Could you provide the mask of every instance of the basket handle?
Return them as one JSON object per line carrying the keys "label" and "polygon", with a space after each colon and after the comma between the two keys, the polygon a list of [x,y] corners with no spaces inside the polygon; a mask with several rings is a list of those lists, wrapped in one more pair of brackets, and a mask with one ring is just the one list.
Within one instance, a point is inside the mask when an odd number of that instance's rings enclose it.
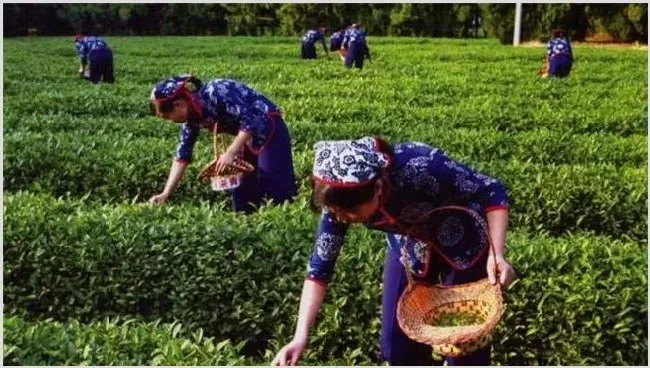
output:
{"label": "basket handle", "polygon": [[215,159],[219,158],[218,157],[217,144],[217,138],[218,124],[219,124],[217,120],[214,124],[213,129],[213,151]]}
{"label": "basket handle", "polygon": [[[474,218],[480,225],[483,231],[485,232],[489,247],[496,264],[496,251],[490,235],[488,226],[485,220],[477,213],[469,208],[453,205],[449,205],[440,207],[439,207],[429,212],[429,214],[445,210],[452,209],[464,211]],[[411,264],[405,244],[401,248],[401,252],[404,259],[405,269],[409,283],[409,287],[416,282],[410,272]],[[402,239],[406,243],[411,235],[408,235]],[[431,245],[425,242],[428,249]],[[500,284],[497,282],[496,286],[500,288]]]}
{"label": "basket handle", "polygon": [[411,267],[411,264],[408,252],[406,249],[406,245],[401,247],[401,252],[404,262],[405,267],[405,271],[408,283],[407,284],[407,288],[411,288],[414,284],[416,282],[413,277],[413,276],[410,271]]}

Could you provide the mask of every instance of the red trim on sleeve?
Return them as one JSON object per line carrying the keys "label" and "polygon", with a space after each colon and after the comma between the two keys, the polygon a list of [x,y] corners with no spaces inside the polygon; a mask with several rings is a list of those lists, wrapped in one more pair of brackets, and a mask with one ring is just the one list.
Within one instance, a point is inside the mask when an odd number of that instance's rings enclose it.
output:
{"label": "red trim on sleeve", "polygon": [[490,206],[485,209],[485,213],[487,213],[491,211],[502,209],[508,210],[509,208],[509,206],[507,205],[492,205],[494,206]]}
{"label": "red trim on sleeve", "polygon": [[175,161],[182,164],[187,165],[191,164],[189,163],[191,162],[183,159],[176,159]]}
{"label": "red trim on sleeve", "polygon": [[307,276],[306,279],[309,280],[313,281],[320,285],[324,287],[328,287],[328,282],[325,281],[317,278],[313,276]]}

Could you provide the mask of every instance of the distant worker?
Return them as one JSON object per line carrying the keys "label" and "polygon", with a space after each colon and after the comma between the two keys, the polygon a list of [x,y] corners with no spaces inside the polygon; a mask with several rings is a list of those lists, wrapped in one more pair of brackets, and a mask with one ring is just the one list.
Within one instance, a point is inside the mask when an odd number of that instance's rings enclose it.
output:
{"label": "distant worker", "polygon": [[210,130],[215,134],[227,134],[235,137],[225,151],[220,154],[216,168],[218,173],[231,164],[239,157],[255,167],[255,171],[244,177],[241,184],[232,191],[232,199],[233,209],[238,212],[253,213],[267,199],[277,204],[287,201],[291,202],[297,193],[289,131],[278,106],[260,92],[241,82],[235,80],[216,78],[204,83],[195,76],[184,74],[170,77],[157,83],[151,92],[150,109],[153,114],[164,119],[180,125],[180,142],[164,190],[150,198],[150,202],[156,204],[164,204],[176,189],[193,158],[193,151],[201,130]]}
{"label": "distant worker", "polygon": [[322,43],[325,53],[328,53],[325,36],[325,27],[319,27],[318,30],[310,30],[303,36],[302,40],[301,57],[304,59],[316,59],[317,57],[315,43],[319,41]]}
{"label": "distant worker", "polygon": [[81,34],[75,35],[75,44],[77,52],[80,58],[80,64],[79,75],[83,78],[90,81],[95,84],[101,81],[108,83],[114,83],[113,54],[107,43],[102,37],[88,36]]}
{"label": "distant worker", "polygon": [[330,51],[335,52],[333,51],[338,51],[341,47],[343,40],[345,29],[340,30],[333,33],[332,34],[330,38]]}
{"label": "distant worker", "polygon": [[348,69],[351,68],[353,63],[355,67],[361,70],[363,67],[364,58],[367,57],[370,61],[370,53],[368,48],[364,31],[362,31],[359,24],[354,24],[346,30],[343,39],[341,49],[346,52],[345,57],[345,65]]}
{"label": "distant worker", "polygon": [[551,77],[556,76],[562,78],[568,76],[571,70],[573,61],[572,48],[570,42],[566,36],[566,32],[562,29],[558,28],[552,30],[550,39],[547,45],[547,53],[546,60],[548,71],[546,76]]}

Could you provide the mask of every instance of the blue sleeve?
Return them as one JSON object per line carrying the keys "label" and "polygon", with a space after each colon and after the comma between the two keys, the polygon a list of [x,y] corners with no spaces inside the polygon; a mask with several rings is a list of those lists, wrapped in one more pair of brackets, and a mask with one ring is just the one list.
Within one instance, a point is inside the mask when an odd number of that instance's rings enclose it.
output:
{"label": "blue sleeve", "polygon": [[547,55],[551,55],[552,51],[552,43],[550,40],[547,44]]}
{"label": "blue sleeve", "polygon": [[190,126],[186,123],[181,125],[180,132],[180,140],[175,157],[177,161],[182,161],[189,164],[192,160],[194,146],[197,140],[199,133],[199,128]]}
{"label": "blue sleeve", "polygon": [[342,45],[342,47],[347,49],[348,48],[349,38],[349,33],[350,32],[346,31],[343,36]]}
{"label": "blue sleeve", "polygon": [[239,108],[240,127],[240,131],[244,131],[249,133],[253,136],[258,137],[262,137],[266,136],[265,132],[269,123],[265,112],[258,108],[246,105],[240,105]]}
{"label": "blue sleeve", "polygon": [[[203,102],[211,106],[215,106],[214,111],[218,110],[218,105],[224,105],[226,111],[231,118],[239,122],[239,131],[249,132],[254,138],[254,141],[261,146],[265,144],[270,137],[270,123],[266,112],[270,108],[263,98],[258,98],[251,95],[258,92],[248,90],[246,86],[235,83],[228,82],[221,89],[216,86],[207,86],[212,89],[208,94],[208,100]],[[246,93],[248,93],[248,97],[242,98]]]}
{"label": "blue sleeve", "polygon": [[322,33],[320,33],[320,40],[322,44],[325,51],[325,52],[329,52],[328,51],[326,43],[326,38],[324,34]]}
{"label": "blue sleeve", "polygon": [[457,199],[461,201],[470,201],[479,203],[485,212],[495,209],[508,208],[508,198],[505,186],[498,180],[483,174],[474,171],[465,165],[457,162],[445,155],[440,154],[435,156],[430,160],[429,171],[434,178],[440,183],[440,190],[449,194],[453,199]]}
{"label": "blue sleeve", "polygon": [[334,267],[340,250],[344,243],[345,236],[349,225],[340,221],[331,213],[327,211],[323,211],[321,218],[319,227],[316,234],[316,239],[314,247],[308,263],[307,278],[322,283],[327,283],[331,282],[334,272]]}
{"label": "blue sleeve", "polygon": [[82,41],[76,41],[75,43],[76,49],[82,63],[83,64],[85,65],[87,61],[88,48],[86,43]]}

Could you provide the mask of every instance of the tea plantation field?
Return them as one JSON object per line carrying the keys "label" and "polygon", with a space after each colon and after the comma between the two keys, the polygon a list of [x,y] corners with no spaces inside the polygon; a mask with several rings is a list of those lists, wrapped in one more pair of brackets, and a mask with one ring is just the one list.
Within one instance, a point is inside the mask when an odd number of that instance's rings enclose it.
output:
{"label": "tea plantation field", "polygon": [[[115,56],[116,84],[93,86],[77,78],[78,61],[71,38],[4,39],[3,152],[4,364],[51,365],[268,365],[277,350],[292,337],[307,260],[312,248],[318,217],[309,210],[309,180],[315,142],[324,139],[347,139],[376,134],[393,142],[416,140],[440,147],[451,156],[500,179],[507,185],[512,202],[507,255],[521,278],[506,295],[507,310],[493,343],[493,363],[504,365],[648,365],[647,257],[648,51],[576,46],[574,70],[567,80],[543,80],[535,77],[545,51],[541,48],[512,48],[491,40],[462,40],[370,37],[373,59],[362,72],[346,70],[334,55],[310,61],[300,60],[298,39],[227,37],[108,37]],[[149,115],[148,98],[153,84],[166,76],[192,71],[205,81],[216,76],[239,79],[262,91],[282,108],[292,136],[296,172],[301,183],[297,202],[263,209],[247,218],[229,211],[229,201],[195,179],[200,168],[212,159],[211,136],[204,132],[197,144],[194,163],[171,201],[160,207],[149,206],[145,200],[162,190],[178,140],[178,127]],[[385,246],[382,234],[354,227],[340,256],[335,277],[302,364],[381,364],[379,353],[381,277]]]}

